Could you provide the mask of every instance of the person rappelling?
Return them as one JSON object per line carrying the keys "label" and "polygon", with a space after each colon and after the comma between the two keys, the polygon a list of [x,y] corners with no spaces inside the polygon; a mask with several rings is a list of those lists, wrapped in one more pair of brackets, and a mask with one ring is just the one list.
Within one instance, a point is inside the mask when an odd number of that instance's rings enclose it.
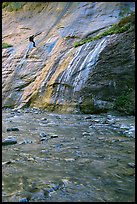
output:
{"label": "person rappelling", "polygon": [[26,56],[27,59],[29,55],[30,54],[28,54],[33,47],[36,47],[36,44],[34,40],[35,35],[33,35],[29,37],[29,40],[30,44],[27,51]]}
{"label": "person rappelling", "polygon": [[35,44],[34,37],[35,37],[41,34],[43,32],[38,32],[34,35],[32,35],[28,38],[30,43],[29,44],[28,48],[27,49],[27,53],[26,51],[25,57],[28,58],[30,50],[31,51],[35,46],[36,48],[36,42]]}
{"label": "person rappelling", "polygon": [[33,42],[33,47],[36,47],[34,40],[35,35],[33,35],[29,37],[29,41],[32,42]]}

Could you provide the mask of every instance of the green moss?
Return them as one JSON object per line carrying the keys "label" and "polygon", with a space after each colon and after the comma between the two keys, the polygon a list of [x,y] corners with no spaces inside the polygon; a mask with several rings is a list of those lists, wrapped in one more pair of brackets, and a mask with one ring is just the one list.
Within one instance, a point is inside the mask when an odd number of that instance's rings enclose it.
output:
{"label": "green moss", "polygon": [[127,93],[123,94],[118,97],[117,98],[114,105],[114,109],[119,111],[122,112],[129,114],[134,114],[134,104],[132,100],[131,94],[130,93]]}
{"label": "green moss", "polygon": [[129,30],[133,23],[134,25],[135,21],[135,13],[134,13],[129,16],[127,16],[120,20],[118,23],[113,25],[112,27],[100,34],[91,38],[88,38],[82,41],[78,42],[77,41],[74,45],[75,48],[84,44],[88,42],[90,42],[94,40],[97,40],[105,36],[115,34],[122,33],[128,30]]}
{"label": "green moss", "polygon": [[121,16],[123,16],[129,13],[132,13],[132,9],[131,11],[130,6],[122,8],[119,14]]}
{"label": "green moss", "polygon": [[129,101],[129,99],[127,95],[122,95],[118,97],[115,102],[115,107],[119,108],[120,107],[124,107]]}
{"label": "green moss", "polygon": [[2,43],[2,49],[6,48],[13,47],[13,46],[7,43]]}
{"label": "green moss", "polygon": [[2,5],[2,9],[6,7],[11,3],[9,2],[3,2]]}
{"label": "green moss", "polygon": [[2,5],[2,9],[6,8],[6,10],[10,12],[19,10],[20,9],[24,6],[25,3],[26,5],[26,2],[3,2]]}
{"label": "green moss", "polygon": [[132,13],[132,14],[123,18],[119,21],[117,25],[121,27],[122,26],[128,23],[135,23],[135,13]]}
{"label": "green moss", "polygon": [[79,37],[74,35],[72,36],[66,36],[66,39],[78,38]]}
{"label": "green moss", "polygon": [[85,98],[87,99],[83,99],[85,100],[81,103],[79,108],[80,108],[81,113],[85,113],[86,114],[90,113],[94,113],[94,106],[93,99],[91,98]]}

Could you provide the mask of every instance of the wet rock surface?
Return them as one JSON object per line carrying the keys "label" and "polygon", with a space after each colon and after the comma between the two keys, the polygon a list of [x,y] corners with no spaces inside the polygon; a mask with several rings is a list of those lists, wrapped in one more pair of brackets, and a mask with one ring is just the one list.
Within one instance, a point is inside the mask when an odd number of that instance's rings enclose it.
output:
{"label": "wet rock surface", "polygon": [[19,131],[19,129],[15,127],[11,127],[13,128],[7,128],[7,132],[12,131]]}
{"label": "wet rock surface", "polygon": [[[9,138],[17,138],[18,142],[12,145],[6,145],[2,146],[2,198],[3,202],[91,202],[134,202],[135,198],[134,192],[135,186],[135,118],[132,116],[123,116],[113,113],[96,115],[64,114],[60,114],[47,112],[37,109],[29,109],[19,110],[3,109],[2,136],[3,141]],[[18,127],[19,131],[14,131],[7,132],[7,128]],[[42,123],[43,118],[47,119],[48,123]]]}
{"label": "wet rock surface", "polygon": [[2,141],[2,145],[10,145],[18,143],[17,142],[16,138],[8,136],[10,137],[6,138]]}
{"label": "wet rock surface", "polygon": [[[13,48],[2,49],[2,103],[3,107],[18,108],[29,106],[31,107],[44,108],[50,111],[57,110],[61,112],[66,112],[70,113],[79,112],[87,114],[106,112],[117,108],[118,110],[128,114],[135,114],[135,83],[134,79],[135,73],[135,32],[134,28],[123,33],[104,36],[100,39],[88,42],[79,47],[74,47],[75,43],[80,42],[87,37],[93,37],[107,30],[113,25],[119,21],[122,17],[126,16],[135,11],[135,2],[42,2],[26,2],[24,6],[18,11],[9,12],[3,8],[2,23],[2,40],[10,44],[14,45]],[[27,58],[25,57],[28,46],[28,37],[38,32],[40,33],[36,37],[36,47],[30,50]],[[49,122],[41,118],[41,122],[45,124]],[[118,97],[117,106],[114,104]],[[14,27],[18,27],[16,32]]]}

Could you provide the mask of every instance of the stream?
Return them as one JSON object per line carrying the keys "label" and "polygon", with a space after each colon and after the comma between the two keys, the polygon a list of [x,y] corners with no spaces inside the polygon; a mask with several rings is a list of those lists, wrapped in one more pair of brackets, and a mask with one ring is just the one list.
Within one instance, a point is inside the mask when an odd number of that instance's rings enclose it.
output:
{"label": "stream", "polygon": [[135,202],[135,116],[123,116],[116,113],[105,113],[97,115],[71,114],[62,114],[47,112],[43,110],[26,108],[17,110],[7,109],[2,109],[2,141],[8,138],[13,138],[17,141],[16,144],[11,144],[7,145],[2,142],[2,201],[5,202]]}

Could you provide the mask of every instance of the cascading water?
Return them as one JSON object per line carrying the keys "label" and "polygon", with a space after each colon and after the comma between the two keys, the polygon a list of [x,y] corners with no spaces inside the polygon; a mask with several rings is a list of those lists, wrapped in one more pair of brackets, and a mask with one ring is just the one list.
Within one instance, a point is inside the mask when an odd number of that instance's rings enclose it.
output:
{"label": "cascading water", "polygon": [[91,50],[79,68],[77,76],[76,76],[74,81],[73,84],[74,88],[74,92],[77,91],[79,91],[84,83],[85,83],[88,78],[90,72],[93,67],[96,63],[98,59],[99,55],[104,48],[106,46],[108,37],[106,37],[102,39],[100,43],[99,41],[94,48],[95,49]]}
{"label": "cascading water", "polygon": [[[107,44],[107,39],[108,41],[109,36],[107,36],[100,40],[93,46],[92,42],[87,43],[82,46],[78,48],[73,59],[71,61],[68,66],[65,70],[59,77],[58,79],[58,83],[56,93],[54,96],[54,100],[57,101],[57,100],[60,101],[60,100],[64,95],[66,90],[66,95],[67,93],[66,85],[70,85],[67,87],[71,88],[71,92],[75,93],[76,92],[80,91],[80,90],[83,86],[87,80],[91,71],[95,65],[98,59],[100,54]],[[53,102],[53,97],[52,100]]]}

